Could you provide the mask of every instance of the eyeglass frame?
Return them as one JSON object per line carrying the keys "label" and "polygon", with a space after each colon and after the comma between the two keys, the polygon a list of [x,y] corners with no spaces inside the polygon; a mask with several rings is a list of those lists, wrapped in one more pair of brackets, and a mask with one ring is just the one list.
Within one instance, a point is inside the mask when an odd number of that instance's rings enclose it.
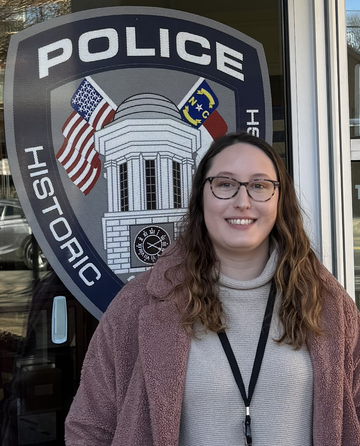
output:
{"label": "eyeglass frame", "polygon": [[[209,181],[212,194],[218,199],[223,200],[227,200],[235,197],[238,193],[242,185],[243,186],[244,186],[249,197],[253,200],[257,202],[263,202],[263,203],[268,201],[274,196],[277,186],[278,188],[280,187],[280,183],[281,182],[268,179],[260,179],[254,180],[247,182],[240,182],[237,180],[233,178],[224,176],[215,176],[211,177],[207,177],[204,181],[204,186],[207,181]],[[221,178],[231,180],[235,182],[239,185],[237,191],[230,197],[226,198],[218,197],[214,192],[212,186],[212,181],[216,178]],[[266,181],[272,183],[274,187],[274,190],[272,194],[268,199],[264,200],[257,200],[252,197],[249,192],[247,188],[248,185],[253,182],[260,181]]]}

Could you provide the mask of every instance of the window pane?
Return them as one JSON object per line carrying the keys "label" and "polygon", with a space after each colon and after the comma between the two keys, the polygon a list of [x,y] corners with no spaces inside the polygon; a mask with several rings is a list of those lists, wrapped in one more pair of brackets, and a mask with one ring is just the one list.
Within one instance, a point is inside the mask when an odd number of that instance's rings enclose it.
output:
{"label": "window pane", "polygon": [[181,194],[181,176],[180,163],[173,161],[173,184],[174,204],[174,208],[180,208],[182,207]]}
{"label": "window pane", "polygon": [[152,210],[156,209],[156,179],[155,164],[155,160],[146,160],[145,163],[146,188],[146,206],[147,210]]}
{"label": "window pane", "polygon": [[127,211],[129,210],[128,199],[128,180],[127,163],[124,163],[119,166],[120,176],[120,210],[123,211]]}
{"label": "window pane", "polygon": [[351,148],[352,170],[352,186],[353,208],[353,224],[354,246],[355,280],[355,290],[357,305],[360,306],[360,160],[360,63],[360,6],[358,2],[353,0],[347,0],[346,4],[347,10],[346,20],[347,28],[348,71],[349,79],[349,104],[350,126]]}

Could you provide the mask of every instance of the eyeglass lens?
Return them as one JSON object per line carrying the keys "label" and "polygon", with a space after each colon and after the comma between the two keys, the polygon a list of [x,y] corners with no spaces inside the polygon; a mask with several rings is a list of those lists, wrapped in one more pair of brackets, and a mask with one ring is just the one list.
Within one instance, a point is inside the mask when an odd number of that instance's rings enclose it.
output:
{"label": "eyeglass lens", "polygon": [[[212,189],[215,196],[222,199],[226,199],[231,198],[236,195],[240,187],[240,184],[230,178],[226,178],[216,177],[212,179],[211,185]],[[255,200],[261,201],[265,201],[269,199],[273,195],[275,187],[271,181],[263,180],[250,181],[246,187],[248,192],[249,196]]]}

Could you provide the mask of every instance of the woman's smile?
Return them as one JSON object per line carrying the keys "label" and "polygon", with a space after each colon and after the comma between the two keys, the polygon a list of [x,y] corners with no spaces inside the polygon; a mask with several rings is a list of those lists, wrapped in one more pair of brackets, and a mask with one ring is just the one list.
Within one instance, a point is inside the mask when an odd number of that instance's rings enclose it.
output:
{"label": "woman's smile", "polygon": [[248,226],[256,221],[253,219],[242,219],[238,218],[236,219],[226,219],[231,225],[235,225]]}

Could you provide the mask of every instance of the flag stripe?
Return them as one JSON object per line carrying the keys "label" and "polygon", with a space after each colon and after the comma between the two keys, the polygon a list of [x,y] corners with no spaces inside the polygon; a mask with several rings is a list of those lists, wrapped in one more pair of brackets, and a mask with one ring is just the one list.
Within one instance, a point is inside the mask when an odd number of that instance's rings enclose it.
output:
{"label": "flag stripe", "polygon": [[[96,130],[103,128],[103,125],[104,127],[106,120],[107,122],[111,121],[115,113],[115,111],[110,108],[110,107],[106,105],[102,115],[98,116],[98,118],[96,122],[94,128],[95,126]],[[107,119],[110,118],[109,120]]]}
{"label": "flag stripe", "polygon": [[56,155],[56,157],[61,163],[62,157],[62,156],[66,150],[67,149],[68,141],[69,140],[65,139],[64,140],[63,144],[59,150]]}
{"label": "flag stripe", "polygon": [[64,165],[67,161],[72,152],[72,143],[66,139],[65,138],[64,145],[66,142],[66,145],[62,155],[59,159],[60,162]]}
{"label": "flag stripe", "polygon": [[99,155],[94,149],[93,153],[94,155],[90,163],[87,158],[82,156],[79,154],[77,158],[74,163],[74,165],[67,170],[67,172],[69,176],[72,180],[73,181],[81,174],[84,167],[84,163],[89,163],[92,167],[96,167],[97,163],[96,159],[100,156]]}
{"label": "flag stripe", "polygon": [[76,143],[77,137],[79,133],[86,123],[82,120],[81,116],[77,115],[77,119],[73,122],[71,126],[69,126],[68,130],[64,135],[66,139],[67,139],[69,144],[67,145],[66,149],[59,160],[63,165],[67,164],[72,155],[72,151],[77,149],[76,148]]}
{"label": "flag stripe", "polygon": [[114,110],[110,110],[109,112],[103,121],[103,123],[102,127],[103,127],[113,120],[116,111]]}
{"label": "flag stripe", "polygon": [[82,143],[83,137],[93,133],[93,129],[85,122],[84,121],[80,123],[79,124],[68,139],[72,142],[75,147],[81,147]]}
{"label": "flag stripe", "polygon": [[79,162],[76,168],[77,169],[73,171],[72,175],[69,175],[72,181],[75,183],[75,182],[83,173],[85,169],[89,163],[84,159],[81,159],[81,162]]}
{"label": "flag stripe", "polygon": [[72,118],[68,123],[64,129],[63,132],[64,136],[69,139],[69,137],[76,128],[79,123],[80,125],[83,121],[82,117],[77,113],[75,113]]}
{"label": "flag stripe", "polygon": [[75,184],[80,188],[84,181],[85,180],[86,182],[86,179],[90,171],[90,175],[93,169],[91,165],[88,163],[84,163],[83,168],[81,173],[77,178],[77,179],[73,181],[74,183]]}
{"label": "flag stripe", "polygon": [[[74,157],[81,156],[86,157],[84,158],[90,157],[89,162],[91,162],[91,160],[96,152],[93,148],[93,142],[94,138],[92,133],[87,136],[85,141],[80,145],[80,142],[75,145],[80,147],[78,148],[80,149],[75,148],[73,151],[73,155],[70,159],[65,162],[65,159],[63,163],[63,164],[66,170],[71,168],[71,166],[74,162]],[[94,153],[91,152],[93,151]]]}
{"label": "flag stripe", "polygon": [[71,166],[75,163],[78,157],[80,157],[80,153],[76,150],[75,150],[69,155],[71,155],[69,159],[66,163],[63,163],[64,167],[68,174],[71,170]]}
{"label": "flag stripe", "polygon": [[73,143],[75,147],[77,143],[83,132],[84,131],[88,128],[88,124],[79,116],[79,118],[72,128],[71,128],[69,133],[64,135],[69,141]]}
{"label": "flag stripe", "polygon": [[89,191],[90,191],[97,181],[100,175],[101,171],[101,163],[99,163],[99,167],[92,170],[92,173],[89,179],[83,185],[79,185],[81,191],[82,190],[85,194],[86,196]]}
{"label": "flag stripe", "polygon": [[[101,166],[100,159],[98,167],[93,168],[91,165],[91,167],[87,173],[78,184],[78,186],[80,189],[81,190],[82,188],[86,189],[91,185],[93,181],[96,176],[96,171],[99,170],[100,170]],[[87,170],[86,168],[85,171]]]}
{"label": "flag stripe", "polygon": [[108,105],[104,100],[100,102],[94,111],[89,121],[89,123],[94,129],[98,129],[97,125],[99,120],[101,117],[106,111],[108,107]]}
{"label": "flag stripe", "polygon": [[77,115],[76,111],[73,111],[69,117],[65,122],[62,128],[62,132],[65,133],[66,131],[66,129],[70,122],[75,118],[77,118],[78,114]]}
{"label": "flag stripe", "polygon": [[92,166],[82,157],[81,156],[76,167],[76,171],[74,170],[69,176],[72,180],[75,184],[75,182],[84,172],[84,171],[88,165],[90,170]]}
{"label": "flag stripe", "polygon": [[94,157],[94,156],[98,154],[94,147],[94,139],[93,135],[86,144],[82,152],[85,155],[83,155],[92,165],[92,160]]}

